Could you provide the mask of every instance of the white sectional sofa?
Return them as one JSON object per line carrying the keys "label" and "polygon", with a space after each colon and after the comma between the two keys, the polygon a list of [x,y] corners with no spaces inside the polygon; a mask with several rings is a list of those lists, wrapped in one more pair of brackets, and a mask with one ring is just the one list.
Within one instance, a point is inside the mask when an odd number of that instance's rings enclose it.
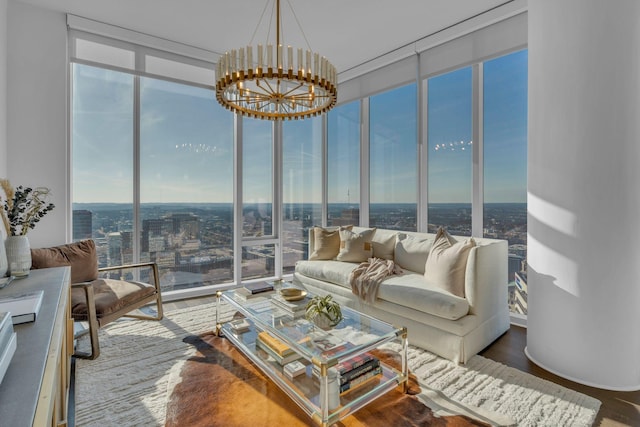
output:
{"label": "white sectional sofa", "polygon": [[[509,329],[508,292],[508,246],[506,241],[486,238],[474,238],[475,244],[468,252],[464,274],[464,296],[457,296],[432,283],[424,276],[425,264],[436,234],[377,229],[373,237],[373,256],[391,259],[402,268],[403,273],[386,277],[380,285],[375,303],[371,304],[366,303],[352,293],[348,276],[360,263],[334,260],[301,260],[295,266],[294,283],[305,288],[315,294],[332,294],[336,301],[395,325],[408,327],[409,342],[450,360],[463,364]],[[313,254],[315,250],[314,230],[310,229],[308,254]],[[353,226],[353,232],[358,233],[368,229]],[[469,238],[452,236],[457,241]]]}

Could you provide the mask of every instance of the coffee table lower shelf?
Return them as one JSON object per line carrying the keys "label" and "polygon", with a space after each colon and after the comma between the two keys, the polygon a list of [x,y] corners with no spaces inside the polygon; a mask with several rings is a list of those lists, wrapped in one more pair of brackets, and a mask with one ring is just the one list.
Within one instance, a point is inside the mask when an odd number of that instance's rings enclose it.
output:
{"label": "coffee table lower shelf", "polygon": [[312,372],[313,365],[304,359],[300,359],[307,367],[306,372],[292,379],[286,376],[281,365],[256,346],[258,327],[249,319],[250,327],[248,331],[237,333],[232,330],[229,324],[221,324],[221,332],[228,339],[300,407],[314,420],[323,427],[338,422],[384,394],[405,383],[406,379],[402,373],[381,362],[382,372],[379,376],[356,388],[345,392],[340,395],[340,403],[338,407],[327,411],[326,419],[323,419],[320,382]]}

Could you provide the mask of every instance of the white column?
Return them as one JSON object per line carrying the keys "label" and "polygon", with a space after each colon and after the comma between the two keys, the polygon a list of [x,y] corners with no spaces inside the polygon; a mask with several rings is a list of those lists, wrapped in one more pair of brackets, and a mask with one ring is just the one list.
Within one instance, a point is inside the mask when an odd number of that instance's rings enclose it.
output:
{"label": "white column", "polygon": [[549,371],[580,383],[613,390],[640,390],[640,163],[640,2],[633,0],[602,1],[598,0],[537,0],[529,2],[528,23],[529,39],[528,268],[529,310],[528,315],[527,354],[531,360]]}

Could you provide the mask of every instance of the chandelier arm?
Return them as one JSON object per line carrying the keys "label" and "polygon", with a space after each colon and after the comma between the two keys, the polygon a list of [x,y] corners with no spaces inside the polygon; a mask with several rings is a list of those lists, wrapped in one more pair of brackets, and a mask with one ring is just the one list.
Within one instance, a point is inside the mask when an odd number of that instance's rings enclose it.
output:
{"label": "chandelier arm", "polygon": [[[293,95],[288,97],[288,98],[298,100],[307,100],[309,99],[309,95],[307,94],[300,94],[298,95]],[[314,98],[330,98],[330,96],[318,95],[314,95]]]}
{"label": "chandelier arm", "polygon": [[259,96],[269,96],[269,97],[274,94],[271,92],[263,91],[265,92],[260,92],[253,90],[244,88],[246,89],[242,89],[250,94],[251,94]]}
{"label": "chandelier arm", "polygon": [[244,103],[249,104],[253,104],[261,102],[270,102],[271,97],[260,95],[261,96],[256,96],[252,98],[238,100],[239,102],[241,101]]}
{"label": "chandelier arm", "polygon": [[296,87],[291,89],[283,94],[283,95],[281,96],[286,97],[291,93],[297,90],[304,85],[302,84],[304,83],[299,83]]}
{"label": "chandelier arm", "polygon": [[270,91],[271,94],[274,95],[278,93],[273,87],[270,83],[269,80],[265,79],[263,80],[262,80],[267,86]]}

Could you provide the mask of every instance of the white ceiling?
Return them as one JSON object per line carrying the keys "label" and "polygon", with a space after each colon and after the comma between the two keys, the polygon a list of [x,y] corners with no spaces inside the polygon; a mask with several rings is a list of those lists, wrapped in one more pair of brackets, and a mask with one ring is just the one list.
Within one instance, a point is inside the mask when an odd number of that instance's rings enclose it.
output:
{"label": "white ceiling", "polygon": [[[282,20],[284,44],[303,48],[307,46],[288,5],[293,7],[312,49],[325,56],[342,72],[493,8],[510,1],[504,0],[281,0]],[[267,0],[32,0],[18,0],[23,2],[54,10],[72,14],[220,53],[249,44],[252,34],[256,28]],[[268,7],[265,19],[252,44],[265,43],[270,10]],[[269,41],[274,43],[273,34]]]}

